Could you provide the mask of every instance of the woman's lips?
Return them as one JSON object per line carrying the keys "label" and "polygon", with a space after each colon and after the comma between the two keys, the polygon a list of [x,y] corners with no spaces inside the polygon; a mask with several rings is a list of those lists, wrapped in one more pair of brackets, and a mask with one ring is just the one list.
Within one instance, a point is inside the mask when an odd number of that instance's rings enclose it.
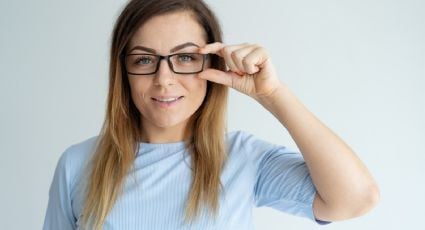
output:
{"label": "woman's lips", "polygon": [[153,100],[155,105],[157,105],[162,108],[168,108],[176,105],[185,97],[183,96],[168,96],[166,97],[153,97],[152,100]]}

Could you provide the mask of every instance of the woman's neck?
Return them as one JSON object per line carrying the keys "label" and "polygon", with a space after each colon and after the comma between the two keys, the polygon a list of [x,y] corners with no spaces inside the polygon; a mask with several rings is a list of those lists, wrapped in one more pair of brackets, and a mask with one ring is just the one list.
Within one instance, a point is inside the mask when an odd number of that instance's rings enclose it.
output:
{"label": "woman's neck", "polygon": [[169,143],[182,141],[187,140],[190,136],[190,134],[186,132],[186,123],[188,122],[184,122],[171,127],[160,127],[148,125],[142,127],[142,133],[141,140],[142,142],[151,143]]}

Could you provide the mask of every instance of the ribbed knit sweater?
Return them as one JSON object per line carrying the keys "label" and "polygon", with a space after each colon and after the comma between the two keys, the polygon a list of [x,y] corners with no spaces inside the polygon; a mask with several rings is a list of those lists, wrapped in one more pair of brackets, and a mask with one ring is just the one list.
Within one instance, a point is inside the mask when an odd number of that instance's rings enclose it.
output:
{"label": "ribbed knit sweater", "polygon": [[[108,215],[103,227],[104,230],[129,230],[206,229],[226,229],[245,230],[254,229],[252,211],[254,207],[267,206],[291,214],[308,218],[316,222],[313,214],[312,205],[316,192],[308,170],[301,154],[296,150],[267,142],[243,131],[227,132],[226,139],[228,158],[221,175],[221,181],[224,187],[219,200],[219,212],[215,219],[203,211],[193,224],[184,224],[184,211],[191,184],[191,164],[190,157],[183,142],[167,143],[162,144],[140,143],[139,150],[136,154],[134,166],[126,179],[123,192]],[[95,136],[66,149],[59,159],[49,191],[49,199],[43,229],[48,230],[61,230],[82,229],[79,221],[84,202],[84,191],[87,174],[84,170],[94,151],[99,137]],[[320,225],[325,222],[317,221]]]}

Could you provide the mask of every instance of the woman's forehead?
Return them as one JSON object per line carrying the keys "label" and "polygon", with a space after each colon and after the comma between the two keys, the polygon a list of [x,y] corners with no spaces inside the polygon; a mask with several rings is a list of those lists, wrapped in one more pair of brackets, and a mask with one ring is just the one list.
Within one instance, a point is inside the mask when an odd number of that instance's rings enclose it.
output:
{"label": "woman's forehead", "polygon": [[178,45],[191,42],[200,46],[205,45],[206,41],[205,31],[190,12],[176,12],[157,16],[150,19],[141,25],[131,39],[130,42],[129,48],[139,45],[152,48],[161,52],[167,52]]}

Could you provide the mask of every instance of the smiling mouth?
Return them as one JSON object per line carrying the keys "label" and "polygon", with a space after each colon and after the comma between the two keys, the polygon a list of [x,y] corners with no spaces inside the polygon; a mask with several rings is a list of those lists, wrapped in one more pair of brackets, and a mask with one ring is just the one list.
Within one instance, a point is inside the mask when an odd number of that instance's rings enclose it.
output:
{"label": "smiling mouth", "polygon": [[166,103],[170,102],[173,102],[178,100],[184,97],[182,96],[178,97],[168,98],[151,98],[154,100],[160,102],[168,102]]}
{"label": "smiling mouth", "polygon": [[182,96],[178,97],[162,98],[152,98],[152,99],[155,103],[161,107],[168,107],[173,105],[180,101],[185,96]]}

